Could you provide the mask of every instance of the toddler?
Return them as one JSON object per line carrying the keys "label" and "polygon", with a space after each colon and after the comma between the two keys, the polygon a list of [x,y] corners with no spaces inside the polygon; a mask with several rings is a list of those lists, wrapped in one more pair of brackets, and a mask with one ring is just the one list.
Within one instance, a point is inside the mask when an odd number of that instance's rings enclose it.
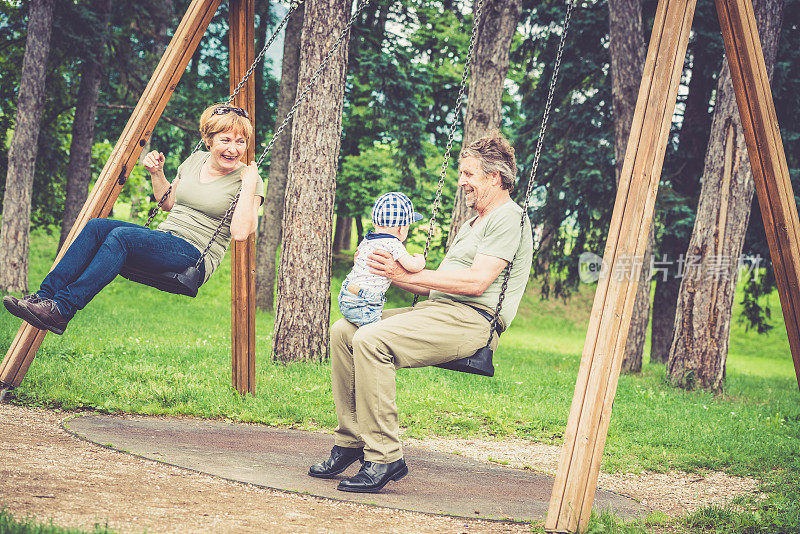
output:
{"label": "toddler", "polygon": [[370,273],[367,264],[368,257],[376,248],[388,251],[400,265],[411,273],[421,271],[425,266],[425,257],[419,253],[410,254],[404,247],[403,242],[407,237],[410,224],[420,221],[423,216],[414,212],[412,203],[404,193],[390,192],[382,195],[375,202],[371,215],[374,231],[370,231],[360,243],[354,256],[354,266],[343,282],[338,298],[339,308],[344,318],[358,327],[380,320],[385,299],[385,293],[392,282],[386,277]]}

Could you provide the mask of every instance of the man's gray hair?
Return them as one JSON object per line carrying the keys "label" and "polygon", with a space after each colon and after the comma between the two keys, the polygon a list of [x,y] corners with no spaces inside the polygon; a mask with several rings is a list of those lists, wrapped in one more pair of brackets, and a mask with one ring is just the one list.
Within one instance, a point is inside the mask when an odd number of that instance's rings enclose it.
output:
{"label": "man's gray hair", "polygon": [[513,190],[516,180],[517,169],[514,149],[501,133],[496,132],[480,138],[463,148],[460,153],[459,159],[470,156],[476,158],[480,163],[482,171],[487,175],[497,172],[501,178],[502,189]]}

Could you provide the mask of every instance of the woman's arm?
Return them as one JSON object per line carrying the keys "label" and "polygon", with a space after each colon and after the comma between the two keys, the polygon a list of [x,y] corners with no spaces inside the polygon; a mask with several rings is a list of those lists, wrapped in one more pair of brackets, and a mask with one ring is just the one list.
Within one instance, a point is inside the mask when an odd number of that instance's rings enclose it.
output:
{"label": "woman's arm", "polygon": [[230,231],[233,239],[239,241],[244,241],[257,229],[257,211],[262,201],[261,197],[256,194],[256,188],[261,179],[258,173],[256,163],[252,161],[242,172],[242,186],[239,200],[233,214],[230,225]]}
{"label": "woman's arm", "polygon": [[[153,192],[155,196],[156,202],[160,201],[170,186],[170,182],[166,178],[163,169],[165,160],[165,156],[161,153],[157,151],[150,151],[144,158],[142,163],[146,170],[150,173]],[[173,208],[175,201],[175,193],[180,180],[177,179],[173,181],[169,196],[160,208],[165,211],[169,211]]]}

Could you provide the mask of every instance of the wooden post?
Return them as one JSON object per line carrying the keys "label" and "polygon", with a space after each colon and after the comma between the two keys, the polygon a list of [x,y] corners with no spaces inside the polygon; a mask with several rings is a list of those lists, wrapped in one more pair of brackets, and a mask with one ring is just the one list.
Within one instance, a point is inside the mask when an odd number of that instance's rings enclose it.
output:
{"label": "wooden post", "polygon": [[621,176],[604,256],[604,263],[595,297],[560,460],[545,526],[549,531],[572,532],[585,527],[590,515],[604,446],[639,278],[638,268],[630,268],[642,259],[651,227],[654,205],[691,26],[696,0],[660,0],[658,6]]}
{"label": "wooden post", "polygon": [[[231,319],[232,385],[240,394],[255,393],[255,236],[251,235],[246,241],[238,242],[233,240],[231,250]],[[229,48],[230,92],[232,93],[255,58],[254,39],[254,0],[230,0]],[[251,75],[236,97],[233,104],[247,110],[255,126],[255,78]],[[255,147],[252,139],[242,160],[247,165],[255,159]]]}
{"label": "wooden post", "polygon": [[[110,211],[178,82],[218,7],[221,0],[193,0],[182,20],[113,150],[56,259],[55,265],[90,218],[106,217]],[[19,387],[46,333],[26,323],[23,323],[0,365],[0,389]]]}
{"label": "wooden post", "polygon": [[770,87],[751,0],[715,0],[738,107],[772,261],[798,382],[800,388],[800,224]]}

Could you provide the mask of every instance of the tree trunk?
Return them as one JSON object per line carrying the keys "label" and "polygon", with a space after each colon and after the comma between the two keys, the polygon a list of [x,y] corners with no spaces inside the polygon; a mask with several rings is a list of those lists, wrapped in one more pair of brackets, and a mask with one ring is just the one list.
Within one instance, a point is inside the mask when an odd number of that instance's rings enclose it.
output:
{"label": "tree trunk", "polygon": [[[723,387],[733,302],[738,272],[738,262],[742,249],[754,188],[747,152],[727,60],[720,74],[696,220],[687,255],[678,301],[674,338],[667,367],[669,381],[674,385],[688,389],[698,387],[720,393]],[[754,8],[767,71],[772,76],[785,0],[755,0]]]}
{"label": "tree trunk", "polygon": [[340,242],[340,250],[349,250],[352,245],[352,228],[353,218],[347,217],[345,220]]}
{"label": "tree trunk", "polygon": [[[653,314],[651,330],[651,344],[650,363],[667,363],[675,329],[675,316],[681,279],[669,268],[664,274],[656,274],[656,285],[653,300]],[[676,261],[678,257],[666,253],[662,255],[663,261],[668,262]]]}
{"label": "tree trunk", "polygon": [[[521,0],[485,0],[477,36],[477,42],[471,71],[462,146],[464,146],[500,127],[504,83],[509,66],[510,45],[518,23],[521,11]],[[466,206],[463,191],[459,188],[456,194],[447,244],[448,248],[461,225],[474,215],[475,211]],[[477,0],[473,5],[477,7]]]}
{"label": "tree trunk", "polygon": [[0,290],[11,292],[27,292],[28,284],[27,280],[31,200],[40,125],[45,99],[45,83],[55,0],[31,0],[28,27],[19,89],[15,127],[8,154],[8,168],[3,205],[2,227],[0,231]]}
{"label": "tree trunk", "polygon": [[[348,39],[344,39],[331,58],[324,75],[320,76],[308,99],[299,106],[293,131],[283,219],[283,238],[278,281],[278,295],[273,342],[273,359],[281,361],[311,360],[318,361],[328,358],[329,336],[332,227],[337,163],[341,140],[341,128]],[[311,0],[306,6],[300,49],[299,87],[307,83],[349,19],[351,0]]]}
{"label": "tree trunk", "polygon": [[[259,24],[256,28],[257,34],[255,47],[256,51],[260,51],[266,43],[269,26],[268,22],[269,20],[271,5],[269,1],[262,4],[256,3],[256,7],[259,18]],[[265,61],[259,61],[253,74],[255,81],[255,105],[256,113],[262,113],[266,108],[266,90],[264,78],[265,68]],[[264,121],[264,117],[255,117],[258,122]],[[284,36],[289,36],[285,29]],[[299,41],[299,36],[294,37],[300,42]]]}
{"label": "tree trunk", "polygon": [[348,217],[338,216],[336,221],[336,225],[334,234],[333,249],[333,254],[340,252],[340,251],[349,249],[351,245],[352,223],[352,218]]}
{"label": "tree trunk", "polygon": [[[281,222],[283,218],[284,203],[292,139],[292,124],[290,120],[281,136],[276,140],[271,153],[269,175],[265,195],[264,207],[257,239],[255,276],[256,306],[263,310],[272,310],[274,305],[274,289],[276,269],[276,256],[281,237]],[[304,17],[304,6],[300,6],[290,18],[285,28],[285,36],[281,72],[281,82],[276,113],[275,131],[294,104],[297,93],[301,34]]]}
{"label": "tree trunk", "polygon": [[[95,58],[86,58],[82,65],[81,79],[77,96],[76,109],[72,127],[72,137],[66,181],[66,194],[58,250],[63,245],[86,199],[91,175],[91,164],[96,110],[103,67]],[[102,22],[101,36],[98,43],[100,51],[105,48],[106,34],[111,12],[111,0],[95,0],[92,7]],[[99,60],[103,54],[98,54]]]}
{"label": "tree trunk", "polygon": [[[685,206],[695,206],[700,192],[700,180],[703,170],[704,150],[710,135],[711,119],[709,104],[714,87],[714,74],[719,71],[722,55],[711,43],[705,32],[698,32],[694,41],[690,46],[692,55],[691,73],[676,157],[680,169],[669,179],[675,202]],[[688,248],[691,234],[688,230],[681,230],[681,219],[686,216],[678,209],[668,209],[665,218],[665,234],[660,245],[661,255],[657,269],[652,315],[650,363],[667,363],[674,332],[677,301],[681,280],[677,273],[678,259],[684,256]]]}
{"label": "tree trunk", "polygon": [[[615,129],[615,177],[618,184],[623,164],[643,71],[645,48],[643,29],[641,0],[609,0],[609,19],[610,51],[612,86],[612,101]],[[633,269],[631,275],[639,275],[639,283],[621,368],[623,372],[640,372],[643,352],[650,311],[650,274],[649,269],[653,247],[653,229],[650,234],[640,269]]]}
{"label": "tree trunk", "polygon": [[632,312],[630,325],[621,367],[621,371],[627,373],[641,373],[643,354],[650,314],[650,296],[651,284],[650,263],[652,255],[654,242],[654,231],[652,226],[641,265],[631,273],[639,276],[639,283]]}
{"label": "tree trunk", "polygon": [[364,231],[363,222],[362,218],[360,216],[356,217],[355,216],[356,235],[357,233],[356,238],[358,242],[363,238],[365,234]]}

